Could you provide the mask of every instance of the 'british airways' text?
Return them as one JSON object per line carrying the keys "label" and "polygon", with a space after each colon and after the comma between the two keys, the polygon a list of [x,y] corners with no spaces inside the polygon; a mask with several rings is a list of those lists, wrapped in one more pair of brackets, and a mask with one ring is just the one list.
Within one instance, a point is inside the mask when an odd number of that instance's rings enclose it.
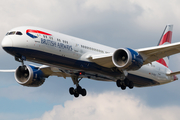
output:
{"label": "'british airways' text", "polygon": [[73,50],[71,45],[65,45],[65,44],[54,41],[41,38],[41,44],[44,44],[50,46],[57,47],[62,49],[66,49],[72,51]]}

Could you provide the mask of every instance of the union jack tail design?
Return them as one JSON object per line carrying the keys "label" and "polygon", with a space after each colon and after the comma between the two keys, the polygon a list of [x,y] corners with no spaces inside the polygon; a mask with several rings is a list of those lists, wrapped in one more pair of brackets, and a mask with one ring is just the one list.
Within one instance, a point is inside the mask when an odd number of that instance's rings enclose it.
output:
{"label": "union jack tail design", "polygon": [[[162,35],[158,44],[158,47],[160,45],[171,44],[172,36],[173,25],[166,25],[166,26]],[[169,61],[169,56],[162,58],[156,61],[158,62],[167,67],[168,67]]]}

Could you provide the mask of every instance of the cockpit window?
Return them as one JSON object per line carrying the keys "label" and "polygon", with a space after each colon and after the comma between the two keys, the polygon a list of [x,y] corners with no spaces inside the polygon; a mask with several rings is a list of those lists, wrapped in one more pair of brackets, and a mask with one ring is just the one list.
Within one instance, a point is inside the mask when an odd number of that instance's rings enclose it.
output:
{"label": "cockpit window", "polygon": [[10,31],[8,35],[13,35],[17,32],[13,31],[11,33]]}
{"label": "cockpit window", "polygon": [[18,32],[17,30],[16,35],[22,35],[22,34],[19,30]]}
{"label": "cockpit window", "polygon": [[7,36],[8,35],[22,35],[22,32],[18,31],[11,31],[13,32],[9,32],[5,35]]}

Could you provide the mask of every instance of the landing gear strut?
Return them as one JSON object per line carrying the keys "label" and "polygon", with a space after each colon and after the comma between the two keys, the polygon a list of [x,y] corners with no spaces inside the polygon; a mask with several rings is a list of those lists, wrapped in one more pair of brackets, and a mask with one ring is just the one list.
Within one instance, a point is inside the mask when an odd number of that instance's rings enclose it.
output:
{"label": "landing gear strut", "polygon": [[22,63],[22,66],[24,66],[24,60],[26,60],[26,57],[24,56],[20,56],[22,57],[15,56],[15,60]]}
{"label": "landing gear strut", "polygon": [[80,78],[77,76],[72,76],[72,78],[71,76],[72,80],[76,86],[75,90],[73,87],[71,87],[69,88],[69,92],[72,96],[73,94],[75,98],[76,96],[76,98],[79,97],[80,93],[82,96],[86,96],[87,92],[86,93],[86,89],[82,88],[79,84],[79,83],[82,78]]}
{"label": "landing gear strut", "polygon": [[128,87],[131,89],[134,87],[134,83],[131,81],[129,81],[126,77],[124,80],[119,80],[119,78],[116,82],[117,87],[121,87],[122,90],[125,90],[127,86]]}
{"label": "landing gear strut", "polygon": [[22,66],[19,66],[20,71],[26,79],[29,75],[29,73],[26,66],[24,64],[24,60],[26,60],[26,57],[24,56],[18,57],[20,56],[15,56],[15,60],[19,62],[21,62]]}

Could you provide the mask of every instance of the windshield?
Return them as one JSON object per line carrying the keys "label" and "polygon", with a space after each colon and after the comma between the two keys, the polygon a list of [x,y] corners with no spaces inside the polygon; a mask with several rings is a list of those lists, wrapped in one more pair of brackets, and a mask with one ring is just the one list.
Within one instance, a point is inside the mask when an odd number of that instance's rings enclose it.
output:
{"label": "windshield", "polygon": [[9,35],[23,35],[22,32],[18,31],[10,31],[12,32],[8,32],[6,35],[6,36]]}

